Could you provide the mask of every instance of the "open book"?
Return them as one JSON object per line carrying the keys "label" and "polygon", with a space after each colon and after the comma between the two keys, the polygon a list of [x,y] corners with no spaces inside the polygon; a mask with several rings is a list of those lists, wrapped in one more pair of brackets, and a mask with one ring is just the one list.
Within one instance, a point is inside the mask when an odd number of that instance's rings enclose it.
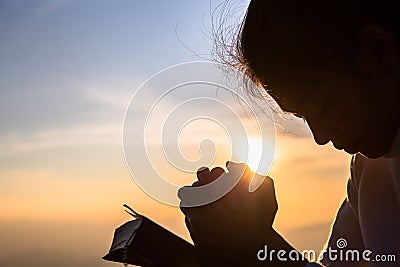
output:
{"label": "open book", "polygon": [[200,265],[197,262],[193,245],[162,227],[144,216],[137,213],[127,205],[123,206],[131,211],[126,211],[136,219],[127,222],[116,229],[114,235],[111,247],[109,253],[102,258],[111,261],[118,262],[146,267],[154,266],[189,267],[196,267]]}

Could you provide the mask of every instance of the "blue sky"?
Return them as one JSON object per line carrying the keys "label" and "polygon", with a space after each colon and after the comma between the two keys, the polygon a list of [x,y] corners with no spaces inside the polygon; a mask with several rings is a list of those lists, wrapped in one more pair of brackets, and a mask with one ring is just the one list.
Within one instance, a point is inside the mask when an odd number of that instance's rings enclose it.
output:
{"label": "blue sky", "polygon": [[[0,129],[1,165],[10,164],[10,155],[16,147],[39,150],[54,147],[66,146],[78,138],[79,134],[86,133],[86,139],[93,139],[94,134],[98,138],[114,144],[120,142],[121,126],[125,110],[132,94],[146,78],[164,68],[175,64],[199,59],[191,50],[199,54],[209,54],[209,47],[202,32],[208,30],[210,6],[218,5],[217,1],[210,2],[205,1],[98,1],[54,0],[56,1],[1,1],[0,34],[2,41],[0,45]],[[18,154],[12,163],[23,162],[32,165],[32,160],[25,160],[24,155]]]}
{"label": "blue sky", "polygon": [[146,78],[152,74],[170,65],[198,58],[180,44],[175,32],[184,43],[199,54],[208,53],[201,33],[202,27],[202,14],[210,10],[208,1],[119,1],[113,2],[105,1],[3,1],[1,8],[0,32],[2,41],[0,45],[0,90],[2,102],[1,132],[35,130],[51,125],[55,126],[85,123],[92,119],[116,119],[114,113],[98,107],[99,103],[85,97],[87,88],[95,88],[116,97],[126,96]]}

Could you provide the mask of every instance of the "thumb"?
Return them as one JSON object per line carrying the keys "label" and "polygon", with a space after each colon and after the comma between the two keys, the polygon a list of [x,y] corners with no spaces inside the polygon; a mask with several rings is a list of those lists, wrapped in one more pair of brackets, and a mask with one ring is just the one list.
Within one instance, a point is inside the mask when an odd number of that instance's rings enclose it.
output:
{"label": "thumb", "polygon": [[238,163],[231,161],[227,161],[226,163],[226,167],[229,173],[230,172],[239,172],[244,173],[248,167],[245,163]]}

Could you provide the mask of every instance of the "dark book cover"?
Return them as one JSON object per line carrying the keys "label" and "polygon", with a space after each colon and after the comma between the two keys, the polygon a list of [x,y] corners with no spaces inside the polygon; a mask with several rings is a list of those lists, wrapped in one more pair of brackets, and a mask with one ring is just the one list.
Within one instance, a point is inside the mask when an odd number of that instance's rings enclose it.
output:
{"label": "dark book cover", "polygon": [[147,267],[158,266],[177,266],[195,267],[199,266],[195,255],[194,246],[146,217],[135,212],[125,204],[124,206],[131,210],[130,214],[136,218],[127,222],[116,229],[114,235],[111,247],[109,253],[102,258],[105,260]]}

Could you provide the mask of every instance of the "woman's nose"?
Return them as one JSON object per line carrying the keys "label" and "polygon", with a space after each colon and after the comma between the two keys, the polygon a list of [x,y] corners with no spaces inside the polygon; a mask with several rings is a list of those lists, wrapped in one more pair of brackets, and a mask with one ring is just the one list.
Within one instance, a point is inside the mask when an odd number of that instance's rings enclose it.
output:
{"label": "woman's nose", "polygon": [[334,139],[337,134],[337,130],[331,126],[330,126],[328,121],[327,120],[315,119],[306,119],[307,122],[312,132],[315,142],[319,145],[323,145],[327,144],[330,140]]}

